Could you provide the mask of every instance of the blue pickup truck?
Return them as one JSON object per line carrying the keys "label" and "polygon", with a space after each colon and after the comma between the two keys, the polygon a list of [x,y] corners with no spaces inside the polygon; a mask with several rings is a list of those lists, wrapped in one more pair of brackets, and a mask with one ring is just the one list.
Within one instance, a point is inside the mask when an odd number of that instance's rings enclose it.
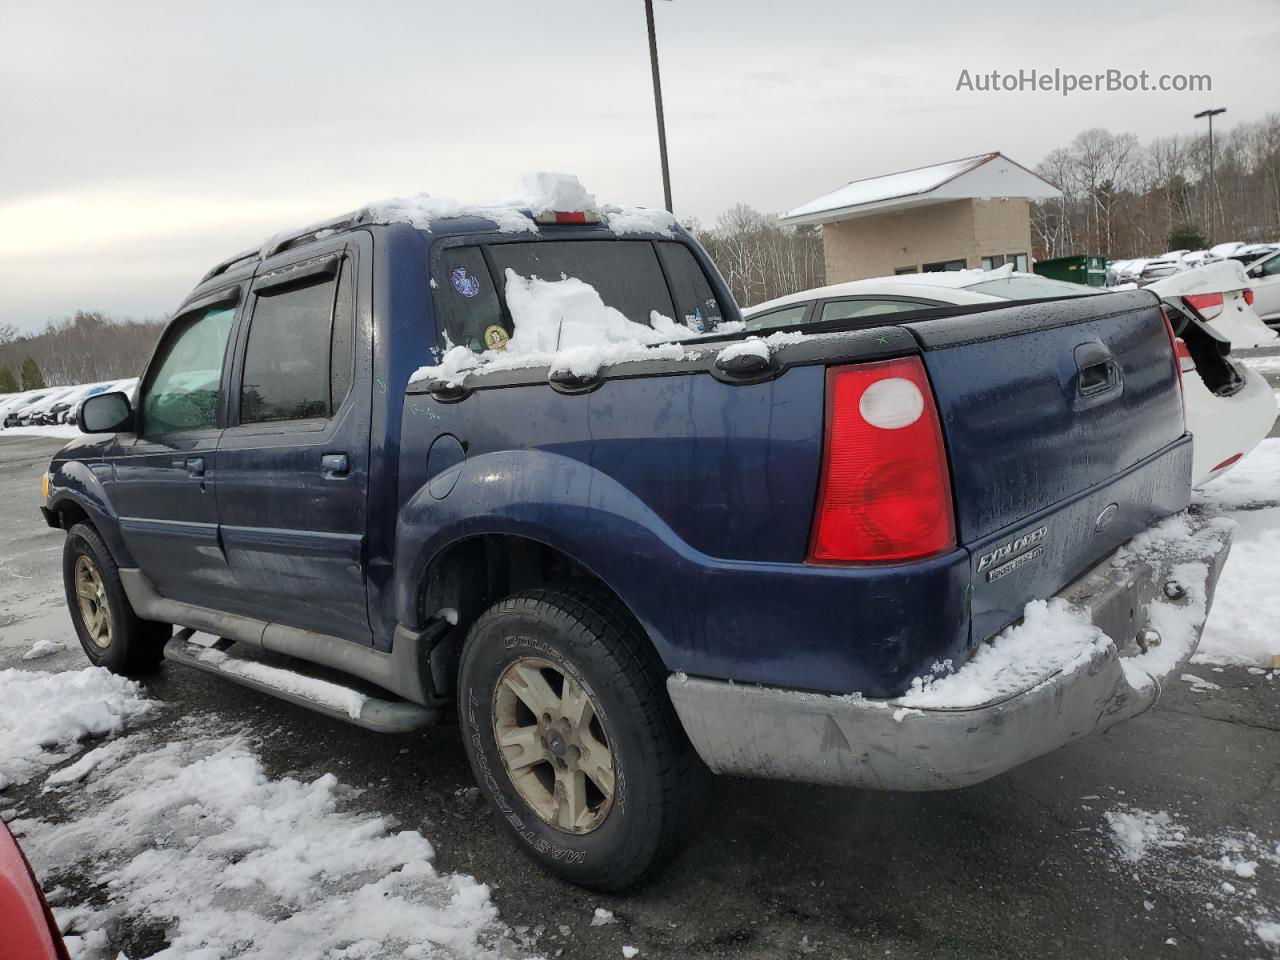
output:
{"label": "blue pickup truck", "polygon": [[[1173,337],[1156,297],[1141,291],[1059,301],[924,309],[853,328],[836,323],[749,340],[726,286],[700,246],[674,224],[573,212],[518,212],[529,228],[469,214],[400,223],[366,210],[273,241],[213,267],[175,313],[135,392],[89,397],[80,414],[85,437],[56,454],[46,477],[44,518],[65,531],[64,589],[79,638],[92,663],[132,675],[170,659],[379,731],[403,732],[456,714],[478,784],[520,848],[557,876],[601,890],[636,884],[675,850],[692,822],[706,771],[895,790],[949,789],[973,784],[1150,707],[1159,691],[1161,629],[1166,670],[1192,653],[1229,545],[1229,532],[1188,535],[1174,551],[1141,548],[1188,505],[1192,440],[1185,431]],[[676,347],[607,353],[585,369],[534,354],[527,362],[500,362],[521,321],[508,296],[513,281],[533,277],[581,280],[633,324],[674,317],[690,334]],[[977,664],[1032,600],[1065,598],[1106,636],[1083,657],[973,703],[909,708],[911,690]],[[478,358],[464,373],[439,362],[462,347]]]}

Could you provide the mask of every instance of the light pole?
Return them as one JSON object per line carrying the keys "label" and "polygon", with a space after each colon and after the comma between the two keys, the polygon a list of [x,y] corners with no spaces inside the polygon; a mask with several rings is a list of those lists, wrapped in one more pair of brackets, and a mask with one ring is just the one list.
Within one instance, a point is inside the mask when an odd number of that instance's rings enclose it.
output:
{"label": "light pole", "polygon": [[645,4],[655,102],[665,206],[669,212],[673,212],[667,152],[665,126],[658,61],[653,5],[653,0],[645,0]]}
{"label": "light pole", "polygon": [[1215,166],[1215,154],[1213,134],[1213,117],[1226,112],[1226,108],[1217,108],[1201,111],[1194,115],[1195,119],[1208,118],[1208,124],[1210,179],[1211,192],[1210,197],[1210,233],[1216,233],[1217,201],[1217,192]]}

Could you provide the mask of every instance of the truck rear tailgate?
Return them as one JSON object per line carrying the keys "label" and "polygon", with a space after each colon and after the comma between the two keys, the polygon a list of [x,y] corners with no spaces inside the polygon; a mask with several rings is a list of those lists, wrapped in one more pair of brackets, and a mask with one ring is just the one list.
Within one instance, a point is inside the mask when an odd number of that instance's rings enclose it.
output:
{"label": "truck rear tailgate", "polygon": [[1176,365],[1158,300],[1148,292],[1136,291],[1045,303],[1019,304],[988,313],[904,323],[919,341],[939,408],[952,471],[958,540],[972,552],[972,642],[984,639],[1019,617],[1027,600],[1050,595],[1159,518],[1187,506],[1192,448],[1185,432]]}

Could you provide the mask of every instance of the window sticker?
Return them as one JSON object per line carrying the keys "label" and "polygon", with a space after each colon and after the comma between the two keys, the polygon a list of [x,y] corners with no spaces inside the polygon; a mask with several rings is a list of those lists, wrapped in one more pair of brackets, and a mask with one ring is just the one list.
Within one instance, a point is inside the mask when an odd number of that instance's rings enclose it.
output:
{"label": "window sticker", "polygon": [[500,351],[504,351],[509,340],[509,336],[506,330],[500,325],[494,324],[487,327],[484,332],[484,339],[486,347],[491,350]]}
{"label": "window sticker", "polygon": [[466,267],[458,267],[452,271],[450,275],[452,284],[455,290],[464,297],[469,298],[475,297],[480,291],[480,281],[478,277],[468,274]]}

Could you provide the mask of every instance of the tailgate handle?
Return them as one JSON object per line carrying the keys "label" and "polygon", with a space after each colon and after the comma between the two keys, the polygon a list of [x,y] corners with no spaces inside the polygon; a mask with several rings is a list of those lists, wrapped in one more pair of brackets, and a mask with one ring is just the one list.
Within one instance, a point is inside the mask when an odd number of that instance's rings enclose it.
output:
{"label": "tailgate handle", "polygon": [[1078,345],[1073,352],[1077,369],[1077,391],[1081,397],[1089,397],[1103,393],[1115,387],[1119,381],[1119,368],[1109,349],[1102,342],[1094,341]]}

